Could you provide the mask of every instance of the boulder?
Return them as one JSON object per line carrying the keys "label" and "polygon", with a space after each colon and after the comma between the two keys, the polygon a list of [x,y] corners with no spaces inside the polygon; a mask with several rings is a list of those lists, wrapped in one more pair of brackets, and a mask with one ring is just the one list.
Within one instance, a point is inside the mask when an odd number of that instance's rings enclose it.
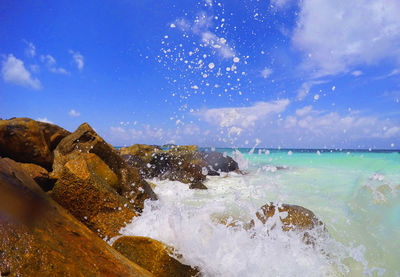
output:
{"label": "boulder", "polygon": [[76,159],[83,153],[92,153],[98,156],[111,171],[117,176],[117,182],[107,182],[112,187],[122,196],[128,199],[135,207],[139,212],[143,208],[143,204],[146,199],[156,200],[157,197],[148,184],[140,175],[138,169],[129,166],[113,147],[107,143],[85,122],[73,133],[63,139],[54,151],[54,163],[53,165],[55,177],[61,175],[64,169],[64,166],[68,161]]}
{"label": "boulder", "polygon": [[35,164],[24,163],[20,163],[21,166],[25,171],[45,192],[49,191],[53,188],[56,181],[56,179],[51,178],[47,170],[40,166]]}
{"label": "boulder", "polygon": [[269,218],[273,217],[277,210],[280,214],[280,219],[282,223],[282,228],[284,231],[295,230],[302,231],[306,230],[310,230],[318,226],[324,225],[321,221],[319,221],[313,212],[301,206],[284,204],[277,206],[272,203],[268,203],[260,208],[260,209],[256,214],[257,218],[264,224],[266,223]]}
{"label": "boulder", "polygon": [[183,264],[176,259],[172,257],[174,252],[173,248],[169,247],[158,241],[144,237],[122,237],[114,242],[113,247],[126,257],[135,263],[151,272],[154,276],[161,277],[168,277],[172,276],[176,277],[193,276],[198,276],[198,270],[188,265]]}
{"label": "boulder", "polygon": [[[205,173],[206,164],[197,151],[198,150],[197,146],[191,145],[185,146],[175,147],[163,152],[156,153],[153,157],[150,163],[153,177],[158,177],[162,179],[176,180],[184,183],[191,184],[194,189],[197,185],[206,179],[206,171]],[[193,184],[197,184],[194,187]]]}
{"label": "boulder", "polygon": [[[324,237],[328,234],[327,230],[324,225],[315,215],[312,211],[300,206],[294,205],[283,204],[278,206],[272,203],[268,203],[260,208],[260,209],[256,214],[257,218],[265,225],[269,219],[274,216],[277,211],[279,212],[279,218],[282,225],[282,231],[295,231],[302,234],[302,240],[306,243],[314,246],[316,241],[320,238]],[[248,228],[254,227],[254,221],[249,223],[251,224],[247,224]],[[270,228],[275,228],[275,223],[274,225]]]}
{"label": "boulder", "polygon": [[7,158],[0,159],[0,276],[7,276],[150,276],[154,275],[126,258],[107,244],[71,215],[63,208],[46,195],[34,181],[23,169],[19,164]]}
{"label": "boulder", "polygon": [[37,121],[27,118],[14,118],[7,120],[0,120],[0,156],[4,157],[8,157],[16,161],[26,163],[33,163],[41,166],[50,171],[52,169],[53,159],[53,151],[61,140],[71,133],[62,128],[52,124]]}
{"label": "boulder", "polygon": [[123,147],[119,149],[119,153],[122,155],[133,155],[138,157],[146,164],[150,162],[152,158],[153,154],[154,154],[162,150],[159,146],[140,144],[136,144],[129,147]]}
{"label": "boulder", "polygon": [[207,169],[209,170],[210,174],[211,175],[215,175],[215,171],[220,172],[229,172],[234,171],[239,169],[237,162],[235,161],[230,157],[219,152],[199,152],[200,155],[207,165]]}
{"label": "boulder", "polygon": [[65,165],[50,195],[53,199],[69,211],[73,215],[101,237],[108,239],[121,234],[118,231],[133,219],[137,214],[135,211],[135,205],[126,198],[122,196],[113,188],[118,182],[118,178],[114,172],[96,155],[92,153],[82,153],[73,159],[69,160]]}
{"label": "boulder", "polygon": [[142,211],[146,199],[158,199],[149,185],[140,175],[138,170],[129,166],[121,157],[115,149],[104,141],[88,124],[84,123],[73,133],[63,139],[54,151],[54,170],[52,174],[58,180],[50,194],[52,198],[69,211],[82,222],[101,237],[109,239],[120,234],[119,230],[123,227]]}

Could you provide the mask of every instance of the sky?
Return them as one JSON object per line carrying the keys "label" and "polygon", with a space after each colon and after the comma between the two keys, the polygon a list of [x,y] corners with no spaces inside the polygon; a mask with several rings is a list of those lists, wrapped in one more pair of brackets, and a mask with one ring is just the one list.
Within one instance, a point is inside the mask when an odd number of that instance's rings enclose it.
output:
{"label": "sky", "polygon": [[87,122],[108,142],[117,146],[130,145],[135,143],[158,144],[170,143],[220,147],[329,148],[400,149],[400,16],[400,2],[396,0],[317,0],[220,0],[189,0],[161,1],[149,0],[43,1],[0,1],[0,118],[26,117],[59,125],[72,132],[83,122]]}

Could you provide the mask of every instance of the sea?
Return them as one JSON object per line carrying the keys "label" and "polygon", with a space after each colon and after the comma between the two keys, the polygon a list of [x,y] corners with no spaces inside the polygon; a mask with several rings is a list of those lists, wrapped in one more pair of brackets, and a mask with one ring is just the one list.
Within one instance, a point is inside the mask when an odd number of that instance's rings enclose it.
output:
{"label": "sea", "polygon": [[[233,172],[219,176],[207,176],[205,183],[209,190],[189,190],[188,185],[175,181],[152,179],[159,201],[146,201],[143,213],[120,231],[125,235],[146,236],[160,241],[175,248],[177,257],[183,263],[198,267],[203,276],[394,276],[400,276],[400,153],[396,151],[356,150],[320,150],[241,148],[218,148],[201,150],[222,152],[236,159],[243,174]],[[255,214],[260,207],[268,202],[300,205],[312,211],[325,225],[327,231],[323,234],[315,232],[316,240],[313,244],[305,244],[302,236],[294,231],[284,232],[279,226],[280,222],[278,213],[265,225],[258,221]],[[243,227],[253,219],[256,224],[250,229]]]}

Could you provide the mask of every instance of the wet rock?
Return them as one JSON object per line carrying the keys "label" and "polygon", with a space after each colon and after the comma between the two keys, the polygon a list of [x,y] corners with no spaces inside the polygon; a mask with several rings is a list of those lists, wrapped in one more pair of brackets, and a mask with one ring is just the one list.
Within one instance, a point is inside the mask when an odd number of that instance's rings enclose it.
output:
{"label": "wet rock", "polygon": [[76,131],[63,139],[54,151],[53,176],[58,179],[50,195],[55,200],[101,237],[111,238],[120,234],[119,230],[142,210],[146,199],[158,199],[149,185],[140,175],[138,169],[129,166],[116,150],[95,133],[89,125],[84,123]]}
{"label": "wet rock", "polygon": [[147,199],[157,199],[157,197],[145,180],[140,175],[138,169],[129,166],[113,147],[107,143],[86,123],[84,123],[73,133],[63,139],[54,151],[54,163],[53,167],[55,176],[62,174],[65,164],[70,160],[78,158],[83,153],[92,153],[99,157],[116,176],[117,178],[117,182],[107,182],[112,187],[122,196],[126,198],[135,205],[135,207],[139,212],[143,207],[143,202]]}
{"label": "wet rock", "polygon": [[198,182],[196,183],[191,183],[189,186],[190,189],[200,189],[205,190],[203,189],[208,189],[202,182]]}
{"label": "wet rock", "polygon": [[150,163],[153,177],[158,177],[162,179],[176,180],[188,184],[197,184],[201,183],[206,179],[206,175],[204,172],[206,165],[197,151],[198,150],[197,146],[190,145],[188,146],[181,146],[172,148],[166,151],[161,152],[154,155]]}
{"label": "wet rock", "polygon": [[122,155],[133,155],[140,158],[145,164],[149,163],[151,160],[154,154],[162,150],[159,146],[148,145],[142,144],[136,144],[129,147],[123,147],[119,149],[119,153]]}
{"label": "wet rock", "polygon": [[56,181],[57,180],[50,177],[48,171],[42,167],[39,166],[35,164],[24,163],[20,163],[21,166],[30,177],[46,192],[50,190],[54,187]]}
{"label": "wet rock", "polygon": [[322,222],[317,219],[313,212],[301,206],[284,204],[277,206],[272,203],[268,203],[260,208],[260,209],[256,214],[257,217],[264,225],[268,219],[274,216],[274,215],[277,210],[280,214],[280,219],[283,225],[282,228],[284,231],[295,230],[300,230],[300,231],[312,229],[323,224]]}
{"label": "wet rock", "polygon": [[16,161],[24,163],[33,163],[41,166],[50,171],[52,169],[53,157],[53,151],[61,140],[71,133],[62,128],[52,124],[37,121],[27,118],[14,118],[7,120],[0,120],[0,156],[4,157],[8,157]]}
{"label": "wet rock", "polygon": [[23,169],[19,164],[7,158],[0,159],[0,270],[1,276],[147,276],[154,275],[127,259],[94,234],[86,227],[63,208],[46,195],[34,181]]}
{"label": "wet rock", "polygon": [[193,276],[198,276],[198,270],[188,265],[183,264],[171,256],[174,252],[173,248],[169,247],[158,241],[144,237],[122,237],[114,242],[113,247],[133,262],[146,269],[156,276],[161,277],[168,277],[172,276],[176,277]]}
{"label": "wet rock", "polygon": [[206,162],[207,166],[208,169],[211,174],[216,174],[212,172],[214,171],[218,172],[229,172],[234,171],[239,169],[237,162],[234,161],[231,157],[227,156],[222,153],[218,152],[200,152],[199,154],[201,155],[202,159]]}
{"label": "wet rock", "polygon": [[120,234],[119,230],[132,220],[137,214],[134,209],[135,205],[126,198],[120,195],[114,188],[118,182],[118,178],[114,172],[96,155],[92,153],[81,153],[74,159],[69,160],[64,166],[54,187],[50,194],[50,196],[93,231],[103,238],[111,238]]}
{"label": "wet rock", "polygon": [[[266,224],[268,220],[274,216],[276,212],[279,212],[279,218],[282,225],[282,231],[295,231],[301,233],[303,236],[303,241],[307,244],[314,245],[319,237],[323,237],[327,235],[327,231],[324,225],[315,215],[312,211],[300,206],[294,205],[283,204],[278,206],[272,203],[268,203],[260,208],[260,209],[256,214],[257,218],[264,224]],[[254,226],[254,220],[247,226]],[[271,228],[275,228],[274,224]],[[315,232],[309,232],[313,230]]]}
{"label": "wet rock", "polygon": [[121,156],[127,163],[130,166],[138,169],[141,176],[145,178],[149,178],[153,177],[150,169],[151,165],[149,163],[145,163],[141,158],[135,155],[123,154],[125,155],[121,155]]}

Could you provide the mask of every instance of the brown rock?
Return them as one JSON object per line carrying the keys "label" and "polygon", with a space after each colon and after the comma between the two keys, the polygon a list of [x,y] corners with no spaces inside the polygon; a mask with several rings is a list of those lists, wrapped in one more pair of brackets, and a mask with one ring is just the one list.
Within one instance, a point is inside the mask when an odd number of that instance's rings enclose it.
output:
{"label": "brown rock", "polygon": [[[257,218],[264,224],[266,223],[268,219],[274,216],[276,210],[278,210],[280,219],[282,223],[282,231],[295,231],[301,233],[303,241],[307,244],[315,245],[315,243],[320,237],[322,238],[328,235],[327,230],[322,222],[317,218],[313,212],[301,206],[284,204],[278,207],[272,203],[269,203],[261,207],[260,211],[256,213]],[[247,226],[247,228],[252,228],[254,225],[254,221],[251,221]],[[309,232],[313,230],[316,232]],[[273,229],[276,226],[272,226]]]}
{"label": "brown rock", "polygon": [[284,231],[295,230],[303,231],[304,230],[309,230],[321,225],[323,223],[317,219],[313,212],[301,206],[284,204],[278,207],[272,203],[270,203],[261,207],[260,211],[256,213],[258,219],[265,225],[266,221],[274,215],[277,209],[279,213],[284,213],[286,214],[279,217],[283,225],[282,228]]}
{"label": "brown rock", "polygon": [[42,167],[35,164],[24,163],[20,163],[20,164],[27,174],[46,192],[52,189],[53,188],[56,181],[56,179],[49,178],[49,174],[47,170]]}
{"label": "brown rock", "polygon": [[1,276],[145,276],[153,276],[152,274],[127,259],[108,245],[46,195],[29,175],[25,173],[19,164],[6,158],[0,160],[0,270]]}
{"label": "brown rock", "polygon": [[145,163],[149,163],[151,160],[154,154],[162,150],[159,146],[140,144],[136,144],[129,147],[123,147],[119,149],[119,153],[122,155],[133,155],[138,157]]}
{"label": "brown rock", "polygon": [[[64,165],[70,160],[78,158],[83,153],[92,153],[97,155],[117,177],[118,182],[108,180],[108,184],[114,188],[120,195],[128,199],[135,207],[139,211],[143,208],[143,204],[146,199],[157,199],[157,197],[145,180],[140,175],[138,169],[130,167],[112,146],[107,143],[85,122],[73,133],[63,139],[54,151],[54,176],[61,175],[64,169]],[[92,170],[97,167],[94,165]]]}
{"label": "brown rock", "polygon": [[170,256],[174,253],[173,248],[166,246],[160,242],[146,237],[122,237],[113,243],[113,247],[126,257],[149,271],[155,276],[162,277],[168,277],[172,276],[176,277],[193,276],[198,276],[198,270],[188,265],[184,265],[174,258]]}
{"label": "brown rock", "polygon": [[110,168],[96,155],[92,153],[81,153],[65,164],[62,172],[59,176],[59,178],[50,194],[52,198],[69,211],[73,215],[101,237],[104,238],[110,238],[119,235],[119,230],[132,220],[137,214],[134,210],[135,206],[117,192],[113,187],[118,182],[118,178]]}
{"label": "brown rock", "polygon": [[14,118],[9,120],[0,120],[0,156],[4,157],[8,157],[16,161],[26,163],[32,163],[37,164],[51,171],[53,160],[53,151],[61,140],[69,134],[69,132],[55,125],[32,120],[28,118]]}
{"label": "brown rock", "polygon": [[185,183],[192,184],[192,187],[196,187],[207,178],[203,171],[206,167],[206,163],[202,159],[197,151],[198,147],[193,145],[185,146],[175,147],[165,151],[155,154],[151,162],[153,173],[153,175],[164,179],[176,180]]}

